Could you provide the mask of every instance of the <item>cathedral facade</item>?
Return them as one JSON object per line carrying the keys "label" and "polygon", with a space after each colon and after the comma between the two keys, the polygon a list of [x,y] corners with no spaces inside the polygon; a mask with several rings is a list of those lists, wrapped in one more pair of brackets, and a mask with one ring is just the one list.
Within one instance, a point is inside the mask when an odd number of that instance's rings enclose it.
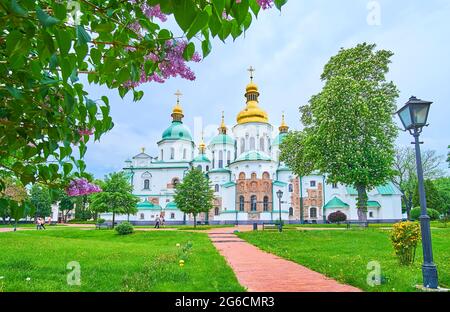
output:
{"label": "cathedral facade", "polygon": [[[297,176],[284,164],[279,160],[280,146],[289,129],[282,116],[281,125],[275,129],[269,121],[268,115],[259,105],[259,92],[251,76],[251,82],[247,85],[245,94],[246,106],[236,117],[236,123],[230,130],[226,127],[223,115],[221,124],[216,135],[206,144],[202,141],[196,146],[189,128],[183,124],[183,111],[178,99],[171,115],[172,121],[157,143],[158,155],[153,157],[145,153],[145,150],[126,161],[123,169],[129,178],[136,196],[140,198],[137,214],[130,217],[131,222],[152,222],[159,216],[163,216],[166,222],[182,222],[192,220],[192,216],[186,215],[177,208],[174,198],[176,185],[182,181],[185,174],[192,167],[200,169],[208,176],[215,193],[214,208],[207,214],[199,215],[198,220],[214,223],[230,223],[238,221],[241,223],[266,222],[274,221],[280,218],[294,222],[306,221],[313,223],[323,223],[331,212],[340,211],[346,214],[348,220],[357,220],[356,199],[356,190],[344,185],[327,183],[325,175],[319,173],[301,177]],[[392,183],[368,191],[368,220],[379,221],[390,221],[402,219],[401,194]],[[119,216],[117,220],[126,220],[127,216]]]}

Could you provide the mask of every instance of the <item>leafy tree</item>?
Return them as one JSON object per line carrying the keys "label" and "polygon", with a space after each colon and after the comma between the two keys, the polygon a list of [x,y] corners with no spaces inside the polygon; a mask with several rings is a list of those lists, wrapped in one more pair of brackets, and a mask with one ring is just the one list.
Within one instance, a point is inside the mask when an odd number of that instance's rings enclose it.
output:
{"label": "leafy tree", "polygon": [[442,212],[447,215],[450,215],[450,177],[444,177],[434,180],[433,182],[439,193],[442,198],[442,202],[443,206]]}
{"label": "leafy tree", "polygon": [[[438,220],[440,215],[439,211],[435,210],[437,209],[427,208],[427,214],[430,218],[430,220]],[[419,220],[419,218],[421,214],[421,209],[420,207],[416,207],[411,210],[411,219],[414,220]]]}
{"label": "leafy tree", "polygon": [[52,211],[51,212],[51,207],[52,203],[49,190],[45,185],[38,184],[34,184],[31,189],[30,199],[34,206],[35,210],[36,216],[42,217],[46,217],[51,215]]}
{"label": "leafy tree", "polygon": [[[280,10],[287,0],[216,0],[212,1],[198,0],[138,0],[134,1],[102,0],[61,1],[57,0],[1,0],[0,5],[0,73],[2,80],[0,87],[0,172],[13,173],[24,185],[37,181],[53,186],[64,183],[64,178],[76,169],[81,176],[85,168],[84,157],[89,139],[97,140],[114,125],[111,117],[109,99],[104,95],[98,100],[91,99],[79,77],[86,74],[89,84],[103,85],[117,91],[121,97],[132,91],[134,101],[140,100],[144,93],[136,88],[143,82],[164,82],[167,78],[179,76],[193,81],[195,75],[185,62],[200,61],[200,55],[195,51],[201,49],[204,58],[211,52],[211,38],[217,37],[224,42],[230,36],[235,39],[243,34],[250,26],[253,19],[257,17],[261,7],[268,8],[272,2]],[[176,24],[163,24],[167,17],[173,17]],[[0,178],[0,189],[4,187],[3,174]],[[169,25],[179,25],[173,29],[168,29]],[[80,159],[75,154],[74,150],[78,150]]]}
{"label": "leafy tree", "polygon": [[[445,211],[445,207],[444,198],[443,198],[432,180],[425,180],[424,183],[425,190],[426,196],[426,202],[427,208],[434,209],[440,212],[440,213],[444,213]],[[413,196],[413,205],[415,206],[419,206],[420,204],[420,200],[419,196],[418,185],[416,184],[415,190]]]}
{"label": "leafy tree", "polygon": [[6,181],[4,190],[0,192],[0,210],[7,212],[10,217],[14,220],[14,230],[16,232],[18,220],[34,215],[34,207],[28,197],[27,191],[20,182],[9,179]]}
{"label": "leafy tree", "polygon": [[347,218],[346,214],[340,211],[335,211],[337,212],[330,213],[328,216],[328,221],[332,223],[338,223],[343,222],[347,220]]}
{"label": "leafy tree", "polygon": [[112,222],[114,228],[115,216],[117,213],[122,214],[127,214],[129,220],[130,214],[136,214],[138,210],[136,205],[139,201],[137,197],[132,194],[132,186],[123,172],[119,172],[115,173],[112,173],[105,177],[105,181],[100,185],[103,191],[95,194],[91,195],[90,204],[92,210],[99,213],[105,212],[109,212],[113,214]]}
{"label": "leafy tree", "polygon": [[193,168],[187,172],[181,183],[177,184],[175,193],[174,200],[178,208],[185,213],[192,214],[194,218],[194,227],[196,227],[197,215],[202,212],[208,213],[213,207],[214,192],[207,177],[201,172],[203,171]]}
{"label": "leafy tree", "polygon": [[397,129],[393,119],[396,108],[395,101],[399,93],[393,82],[385,81],[392,52],[384,50],[375,51],[376,45],[363,43],[349,49],[343,49],[326,64],[321,78],[325,83],[321,92],[310,99],[309,103],[301,108],[302,121],[305,127],[303,131],[289,134],[281,145],[281,159],[299,175],[305,175],[315,170],[328,174],[328,181],[354,186],[358,193],[357,207],[359,220],[363,221],[367,220],[367,191],[390,180],[394,173],[393,167],[394,159],[394,143],[397,133]]}
{"label": "leafy tree", "polygon": [[[402,193],[402,203],[407,213],[408,219],[410,218],[410,211],[413,206],[413,196],[417,188],[417,170],[416,166],[415,149],[408,147],[398,147],[396,150],[394,166],[395,174],[392,181],[399,189]],[[437,154],[437,152],[433,150],[425,150],[421,152],[423,171],[425,179],[435,179],[443,176],[444,172],[441,168],[443,156]]]}
{"label": "leafy tree", "polygon": [[64,195],[60,198],[59,205],[59,211],[61,212],[62,216],[63,222],[67,222],[67,217],[70,212],[74,209],[74,201],[73,203],[74,197],[67,196],[64,192]]}

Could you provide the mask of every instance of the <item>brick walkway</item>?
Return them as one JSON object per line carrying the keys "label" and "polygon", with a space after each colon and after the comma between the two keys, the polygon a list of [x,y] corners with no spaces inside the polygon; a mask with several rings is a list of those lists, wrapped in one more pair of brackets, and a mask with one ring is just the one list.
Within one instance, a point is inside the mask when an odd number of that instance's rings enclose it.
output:
{"label": "brick walkway", "polygon": [[250,227],[240,227],[236,228],[218,228],[209,230],[208,234],[214,245],[225,258],[235,273],[239,282],[251,292],[356,292],[360,290],[352,286],[341,284],[334,280],[291,261],[286,260],[272,254],[263,251],[239,238],[233,234],[233,230],[246,231],[250,230]]}

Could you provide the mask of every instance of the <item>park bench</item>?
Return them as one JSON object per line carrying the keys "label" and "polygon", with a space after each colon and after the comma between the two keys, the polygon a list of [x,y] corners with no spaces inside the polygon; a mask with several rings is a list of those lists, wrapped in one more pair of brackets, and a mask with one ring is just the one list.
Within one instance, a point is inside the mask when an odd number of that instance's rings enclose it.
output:
{"label": "park bench", "polygon": [[96,229],[99,229],[104,228],[108,229],[112,228],[112,224],[108,223],[99,223],[101,224],[96,224]]}
{"label": "park bench", "polygon": [[274,230],[278,229],[278,225],[271,223],[263,223],[263,227],[262,228],[263,230],[268,229],[274,229]]}
{"label": "park bench", "polygon": [[352,224],[356,224],[364,226],[364,227],[368,227],[368,223],[370,222],[367,221],[346,221],[347,230],[348,229],[350,228]]}

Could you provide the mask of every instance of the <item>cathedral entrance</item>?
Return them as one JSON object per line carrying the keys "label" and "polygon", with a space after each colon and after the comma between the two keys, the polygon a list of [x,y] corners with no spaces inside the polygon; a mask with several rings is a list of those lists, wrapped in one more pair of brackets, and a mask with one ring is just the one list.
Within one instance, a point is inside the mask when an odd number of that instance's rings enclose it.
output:
{"label": "cathedral entrance", "polygon": [[252,173],[248,179],[244,172],[240,172],[237,184],[236,209],[237,210],[248,213],[249,220],[260,220],[261,213],[272,211],[272,182],[269,173],[267,172],[262,173],[261,178],[258,178],[256,173]]}

